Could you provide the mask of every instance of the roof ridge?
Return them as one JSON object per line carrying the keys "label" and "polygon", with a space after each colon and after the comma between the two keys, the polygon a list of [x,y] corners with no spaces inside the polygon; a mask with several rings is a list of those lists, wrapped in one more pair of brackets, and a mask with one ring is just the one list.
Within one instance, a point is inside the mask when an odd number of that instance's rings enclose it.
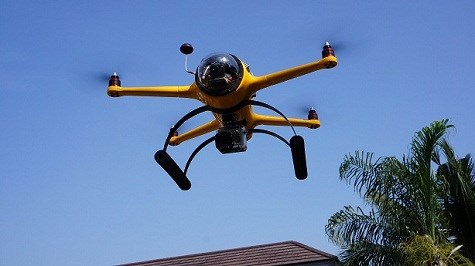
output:
{"label": "roof ridge", "polygon": [[336,259],[337,256],[329,254],[296,241],[291,240],[289,241],[285,241],[273,243],[261,244],[250,246],[226,249],[192,254],[162,258],[132,263],[121,264],[129,266],[138,265],[143,265],[159,263],[173,260],[194,259],[201,257],[212,256],[218,256],[222,254],[231,253],[236,253],[244,252],[247,250],[254,250],[259,249],[268,250],[272,250],[273,247],[277,247],[285,245],[292,245],[304,249],[308,251],[319,255],[324,256],[330,259]]}
{"label": "roof ridge", "polygon": [[232,248],[214,251],[202,252],[194,253],[185,255],[173,256],[164,258],[148,260],[146,261],[139,262],[127,264],[122,264],[125,265],[134,265],[147,263],[154,262],[158,262],[167,260],[172,259],[181,259],[189,257],[194,257],[208,255],[217,254],[235,251],[252,249],[257,248],[259,248],[269,246],[281,245],[282,244],[296,242],[294,241],[283,241],[281,242],[264,244],[260,244],[251,246]]}
{"label": "roof ridge", "polygon": [[331,258],[337,258],[337,256],[335,255],[330,254],[326,252],[320,250],[306,245],[296,241],[287,241],[292,243],[308,250]]}

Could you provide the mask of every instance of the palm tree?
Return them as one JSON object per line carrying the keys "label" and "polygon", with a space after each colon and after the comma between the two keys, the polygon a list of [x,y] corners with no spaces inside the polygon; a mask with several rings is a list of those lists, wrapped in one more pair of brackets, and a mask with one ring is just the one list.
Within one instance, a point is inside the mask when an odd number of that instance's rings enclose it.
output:
{"label": "palm tree", "polygon": [[[442,265],[447,262],[462,264],[468,261],[457,252],[451,252],[457,247],[448,242],[448,220],[439,196],[444,194],[447,186],[444,178],[433,170],[433,165],[440,165],[441,155],[448,155],[451,149],[444,137],[453,126],[448,124],[448,120],[437,121],[417,132],[411,143],[409,156],[405,156],[400,160],[394,157],[380,157],[374,161],[372,153],[357,152],[353,155],[346,155],[340,167],[340,178],[353,185],[356,192],[360,194],[368,205],[369,211],[365,212],[360,208],[349,206],[331,216],[326,227],[326,231],[332,242],[342,248],[341,258],[343,263],[347,265],[413,265],[418,264],[412,258],[420,259],[421,265]],[[431,245],[425,245],[427,251],[422,252],[412,248],[420,242],[421,238]],[[420,254],[430,254],[430,257],[421,257]]]}
{"label": "palm tree", "polygon": [[472,196],[475,189],[475,174],[474,165],[471,156],[467,155],[463,158],[459,160],[455,159],[453,155],[449,153],[447,157],[449,158],[447,163],[440,165],[436,173],[445,178],[449,193],[440,195],[447,216],[449,221],[449,235],[452,239],[451,242],[457,245],[462,245],[460,253],[475,263],[475,197]]}

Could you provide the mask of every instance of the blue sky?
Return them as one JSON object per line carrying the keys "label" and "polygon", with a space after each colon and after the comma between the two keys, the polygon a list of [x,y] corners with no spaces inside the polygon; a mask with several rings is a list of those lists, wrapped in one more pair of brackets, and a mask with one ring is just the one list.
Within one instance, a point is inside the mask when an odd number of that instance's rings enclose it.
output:
{"label": "blue sky", "polygon": [[[329,217],[347,204],[362,204],[351,188],[338,179],[338,168],[345,154],[358,150],[373,151],[378,156],[401,156],[407,153],[413,134],[433,121],[448,118],[456,127],[448,137],[457,154],[463,156],[474,151],[475,53],[475,4],[471,1],[363,1],[61,1],[22,1],[1,0],[0,5],[0,159],[0,260],[2,265],[108,265],[290,240],[294,240],[334,254],[339,250],[327,240],[324,229]],[[152,155],[162,146],[170,125],[200,103],[192,100],[167,98],[111,98],[106,95],[107,81],[101,78],[117,70],[124,85],[183,85],[192,83],[194,77],[184,72],[183,57],[177,49],[184,42],[192,43],[196,50],[189,60],[192,69],[210,52],[231,52],[249,64],[254,75],[261,75],[318,59],[325,40],[334,43],[339,64],[335,69],[319,71],[259,92],[257,99],[273,105],[290,117],[306,117],[302,109],[312,106],[318,111],[322,125],[318,130],[299,128],[297,132],[305,138],[309,176],[304,182],[294,178],[289,149],[269,136],[256,135],[249,143],[246,153],[222,155],[210,145],[195,158],[188,175],[193,185],[190,191],[182,192],[155,162]],[[181,166],[203,138],[170,148],[170,153]],[[203,114],[185,126],[190,127],[209,120],[208,114]],[[290,128],[277,128],[277,132],[290,139]]]}

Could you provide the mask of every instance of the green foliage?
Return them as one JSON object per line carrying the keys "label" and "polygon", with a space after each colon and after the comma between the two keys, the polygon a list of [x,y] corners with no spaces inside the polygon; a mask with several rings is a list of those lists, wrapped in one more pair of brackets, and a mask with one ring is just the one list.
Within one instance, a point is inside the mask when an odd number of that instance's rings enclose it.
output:
{"label": "green foliage", "polygon": [[399,248],[404,255],[404,265],[413,266],[438,265],[474,265],[469,260],[457,252],[456,253],[457,247],[454,245],[449,243],[445,243],[437,245],[428,235],[421,236],[416,234],[410,241],[401,244]]}
{"label": "green foliage", "polygon": [[[326,231],[332,242],[342,248],[341,260],[347,265],[403,265],[406,260],[412,261],[408,265],[432,265],[423,262],[435,261],[424,254],[432,249],[414,249],[416,243],[423,243],[429,238],[432,247],[437,249],[439,258],[443,259],[454,247],[448,242],[450,221],[444,202],[451,202],[444,198],[451,188],[461,193],[474,194],[474,190],[470,189],[465,182],[458,188],[448,182],[447,176],[433,170],[434,166],[441,167],[441,158],[445,158],[454,167],[445,169],[459,173],[462,166],[458,164],[452,149],[444,137],[453,126],[448,123],[448,119],[434,122],[429,126],[416,133],[410,146],[409,155],[405,156],[400,160],[395,157],[380,157],[376,159],[372,153],[362,151],[346,155],[340,167],[340,178],[353,186],[355,190],[365,201],[369,210],[365,213],[361,208],[349,206],[331,216],[326,227]],[[460,258],[458,253],[452,258]],[[429,259],[422,259],[421,255],[425,256]],[[458,193],[455,197],[460,198]]]}
{"label": "green foliage", "polygon": [[453,240],[452,242],[457,245],[463,245],[460,253],[474,261],[475,261],[475,198],[471,192],[475,191],[475,174],[473,161],[468,154],[466,157],[459,160],[450,160],[438,168],[437,174],[444,178],[447,189],[447,194],[441,194],[441,199],[447,216],[449,220],[449,228],[448,233]]}

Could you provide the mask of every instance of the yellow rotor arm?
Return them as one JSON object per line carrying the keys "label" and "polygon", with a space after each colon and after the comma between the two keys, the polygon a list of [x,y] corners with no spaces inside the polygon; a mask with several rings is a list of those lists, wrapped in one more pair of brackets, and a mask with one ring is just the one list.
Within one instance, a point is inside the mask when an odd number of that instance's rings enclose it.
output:
{"label": "yellow rotor arm", "polygon": [[191,139],[208,133],[218,129],[222,126],[220,124],[216,119],[214,120],[209,122],[202,125],[182,134],[180,134],[176,136],[172,136],[172,137],[169,142],[170,145],[174,146],[178,145],[183,142]]}
{"label": "yellow rotor arm", "polygon": [[314,129],[320,127],[320,121],[317,119],[306,119],[288,118],[288,121],[282,117],[278,116],[271,116],[263,115],[252,113],[250,120],[248,123],[249,128],[253,128],[260,125],[279,126],[289,126],[289,122],[294,126],[302,127],[306,127]]}
{"label": "yellow rotor arm", "polygon": [[334,56],[328,56],[319,60],[287,69],[261,76],[256,76],[251,79],[249,86],[254,93],[264,88],[304,75],[322,69],[334,68],[337,64],[337,58]]}
{"label": "yellow rotor arm", "polygon": [[194,82],[193,84],[186,86],[159,86],[137,87],[124,87],[116,85],[110,85],[107,90],[107,94],[112,97],[127,96],[147,96],[168,97],[172,97],[189,98],[198,99],[198,88]]}

